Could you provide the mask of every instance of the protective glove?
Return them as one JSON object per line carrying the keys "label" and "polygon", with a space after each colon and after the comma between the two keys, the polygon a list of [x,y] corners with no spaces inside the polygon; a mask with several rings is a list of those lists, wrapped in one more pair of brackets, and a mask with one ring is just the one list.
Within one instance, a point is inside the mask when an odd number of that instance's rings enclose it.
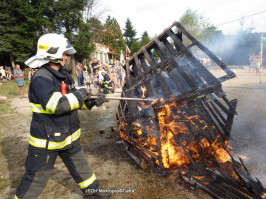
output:
{"label": "protective glove", "polygon": [[77,92],[83,97],[83,101],[84,101],[90,98],[90,94],[87,89],[83,88],[79,89]]}
{"label": "protective glove", "polygon": [[88,97],[88,99],[84,101],[85,104],[88,109],[91,110],[92,107],[96,105],[98,107],[102,105],[103,103],[108,102],[110,101],[104,97],[106,97],[106,95],[105,94],[99,93],[98,95],[97,93],[97,98],[95,99],[91,99],[93,98]]}
{"label": "protective glove", "polygon": [[95,105],[98,107],[102,105],[103,103],[108,102],[110,101],[104,97],[106,97],[106,94],[100,93],[99,94],[98,92],[97,97],[95,100]]}

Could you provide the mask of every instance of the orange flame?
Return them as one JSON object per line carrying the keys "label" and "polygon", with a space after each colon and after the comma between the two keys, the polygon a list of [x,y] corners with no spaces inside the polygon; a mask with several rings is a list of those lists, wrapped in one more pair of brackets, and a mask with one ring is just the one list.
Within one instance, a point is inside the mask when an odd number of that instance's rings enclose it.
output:
{"label": "orange flame", "polygon": [[[201,148],[204,153],[206,159],[213,158],[217,159],[217,161],[221,163],[225,163],[231,160],[229,153],[225,150],[224,145],[230,149],[231,147],[225,141],[223,146],[218,136],[215,140],[208,139],[204,137],[201,138],[200,142],[196,142],[192,140],[181,141],[182,145],[178,144],[175,138],[178,134],[189,134],[188,130],[187,123],[191,124],[195,129],[200,131],[195,133],[200,135],[201,129],[211,130],[215,129],[215,126],[208,127],[199,115],[190,116],[186,116],[186,114],[183,110],[181,114],[175,113],[172,115],[172,111],[173,107],[181,110],[182,106],[183,105],[179,106],[174,102],[164,105],[163,105],[166,101],[162,98],[159,100],[154,101],[151,103],[161,103],[163,106],[157,109],[157,113],[158,120],[159,130],[156,129],[156,125],[153,125],[155,121],[151,118],[149,119],[150,125],[145,125],[145,133],[142,132],[142,128],[140,124],[136,122],[132,123],[135,127],[136,133],[147,140],[142,140],[139,138],[133,138],[144,147],[149,151],[154,154],[160,157],[164,168],[169,168],[172,166],[183,166],[189,164],[190,160],[187,154],[188,152],[196,162],[201,162],[202,156],[199,154]],[[160,136],[156,139],[153,134],[158,131],[160,131]],[[145,97],[146,89],[145,87],[141,87],[143,93],[142,97]],[[140,102],[143,107],[147,108],[152,105],[147,105],[146,106],[144,102]],[[121,131],[121,137],[129,137]],[[144,152],[148,157],[151,157],[150,153]],[[182,115],[187,118],[181,120]],[[159,147],[160,149],[153,147],[153,145]],[[156,162],[159,166],[159,162],[157,159]],[[139,110],[142,109],[138,105]],[[128,124],[121,124],[124,126]],[[140,147],[135,147],[140,149]]]}
{"label": "orange flame", "polygon": [[142,94],[141,98],[145,98],[146,94],[146,90],[147,91],[145,86],[141,86]]}

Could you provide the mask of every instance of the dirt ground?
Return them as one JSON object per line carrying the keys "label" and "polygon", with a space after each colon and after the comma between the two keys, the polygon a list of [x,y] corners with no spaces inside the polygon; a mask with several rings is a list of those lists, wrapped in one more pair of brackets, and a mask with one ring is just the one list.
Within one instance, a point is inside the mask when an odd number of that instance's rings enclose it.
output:
{"label": "dirt ground", "polygon": [[[116,190],[125,189],[124,192],[116,193],[112,194],[111,198],[145,198],[194,199],[212,198],[199,189],[193,190],[179,178],[177,174],[173,174],[169,176],[161,176],[157,174],[149,169],[144,170],[139,167],[132,158],[128,155],[114,136],[111,130],[111,126],[114,125],[114,116],[118,105],[118,101],[111,101],[98,108],[94,108],[90,111],[79,111],[82,132],[81,143],[90,164],[103,188]],[[265,140],[265,122],[266,104],[265,100],[266,94],[266,77],[264,74],[262,84],[259,84],[259,77],[244,70],[235,70],[237,77],[224,83],[223,87],[227,95],[230,100],[235,98],[239,100],[237,108],[238,115],[235,117],[230,144],[233,148],[234,155],[241,154],[247,157],[244,161],[254,174],[266,185],[265,174]],[[26,158],[28,145],[29,130],[31,119],[31,111],[29,106],[28,99],[13,98],[11,104],[15,110],[15,114],[7,114],[1,116],[0,159],[1,166],[0,171],[0,198],[13,198],[17,187],[25,171],[24,164]],[[46,187],[39,198],[48,199],[78,199],[82,198],[82,193],[67,170],[60,158],[58,158],[52,174]],[[221,72],[217,71],[212,71],[219,76]],[[99,134],[101,128],[104,130],[104,134]],[[120,93],[114,93],[113,96],[120,96]]]}

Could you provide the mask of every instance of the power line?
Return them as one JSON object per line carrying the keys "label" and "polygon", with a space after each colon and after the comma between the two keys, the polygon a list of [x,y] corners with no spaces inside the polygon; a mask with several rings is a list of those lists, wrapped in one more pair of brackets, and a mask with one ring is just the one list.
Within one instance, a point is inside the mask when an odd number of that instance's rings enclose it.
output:
{"label": "power line", "polygon": [[244,17],[243,17],[239,19],[234,20],[220,24],[219,24],[215,26],[219,26],[231,23],[233,22],[242,20],[246,18],[251,17],[255,15],[262,14],[260,13],[265,13],[266,11],[266,10],[261,12],[260,12]]}

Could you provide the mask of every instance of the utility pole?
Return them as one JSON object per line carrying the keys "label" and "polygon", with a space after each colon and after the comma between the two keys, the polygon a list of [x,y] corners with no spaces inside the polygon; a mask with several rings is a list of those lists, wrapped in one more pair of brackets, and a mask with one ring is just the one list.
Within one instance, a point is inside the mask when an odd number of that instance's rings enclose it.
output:
{"label": "utility pole", "polygon": [[260,72],[260,83],[262,83],[262,77],[263,69],[262,62],[263,48],[263,34],[261,34],[260,43],[260,70],[259,68]]}
{"label": "utility pole", "polygon": [[260,39],[261,43],[260,56],[260,70],[259,68],[260,72],[260,83],[262,83],[262,79],[263,67],[262,63],[263,49],[263,34],[261,34],[261,41]]}

